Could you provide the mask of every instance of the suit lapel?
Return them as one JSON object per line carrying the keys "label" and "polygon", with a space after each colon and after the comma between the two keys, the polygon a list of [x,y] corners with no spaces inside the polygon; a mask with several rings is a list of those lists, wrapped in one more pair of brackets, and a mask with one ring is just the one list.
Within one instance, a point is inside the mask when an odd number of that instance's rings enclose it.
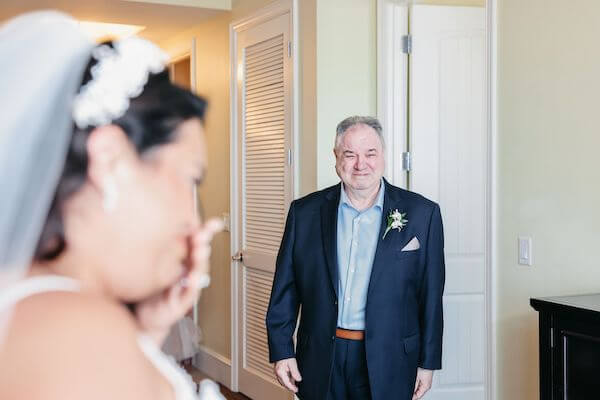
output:
{"label": "suit lapel", "polygon": [[391,189],[391,187],[384,178],[385,187],[383,211],[381,224],[378,241],[374,258],[373,263],[367,296],[369,296],[374,287],[381,275],[390,256],[394,255],[389,253],[392,243],[404,241],[404,237],[407,233],[406,228],[399,232],[395,230],[388,232],[385,239],[382,238],[387,227],[387,218],[391,211],[397,209],[403,213],[401,201],[397,195]]}
{"label": "suit lapel", "polygon": [[321,207],[321,215],[322,237],[329,274],[332,286],[337,298],[338,294],[338,277],[337,254],[337,217],[340,192],[341,188],[339,184],[334,187],[334,189],[326,195],[326,201]]}

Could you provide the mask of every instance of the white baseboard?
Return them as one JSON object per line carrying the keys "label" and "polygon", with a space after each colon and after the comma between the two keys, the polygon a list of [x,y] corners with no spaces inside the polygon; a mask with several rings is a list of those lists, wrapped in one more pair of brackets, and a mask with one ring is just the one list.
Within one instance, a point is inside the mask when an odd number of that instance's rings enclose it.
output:
{"label": "white baseboard", "polygon": [[193,359],[193,365],[203,373],[213,380],[231,389],[231,359],[228,358],[206,347],[201,346],[200,350]]}

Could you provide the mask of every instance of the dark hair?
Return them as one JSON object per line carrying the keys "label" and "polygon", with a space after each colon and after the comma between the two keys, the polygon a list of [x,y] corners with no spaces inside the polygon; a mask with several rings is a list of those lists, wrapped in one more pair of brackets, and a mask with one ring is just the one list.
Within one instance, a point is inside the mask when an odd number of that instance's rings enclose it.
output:
{"label": "dark hair", "polygon": [[[172,83],[166,70],[157,74],[151,74],[140,95],[130,100],[129,107],[123,116],[111,122],[122,128],[140,155],[156,146],[172,141],[176,130],[181,123],[192,118],[204,119],[206,100]],[[66,247],[61,208],[65,201],[83,185],[87,176],[88,160],[86,142],[94,127],[79,129],[74,125],[73,132],[62,174],[57,185],[56,192],[36,249],[34,260],[47,261],[55,259]],[[84,73],[82,86],[92,79],[91,69],[97,62],[92,57]]]}

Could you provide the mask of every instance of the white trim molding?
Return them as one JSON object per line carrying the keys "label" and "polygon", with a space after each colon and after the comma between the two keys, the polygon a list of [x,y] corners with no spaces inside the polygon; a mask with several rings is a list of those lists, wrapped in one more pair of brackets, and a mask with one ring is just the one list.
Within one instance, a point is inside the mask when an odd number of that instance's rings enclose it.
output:
{"label": "white trim molding", "polygon": [[[238,174],[238,162],[240,151],[238,144],[237,135],[238,128],[237,107],[238,100],[237,95],[237,38],[235,34],[231,23],[229,36],[230,42],[230,250],[232,255],[240,252],[240,239],[241,235],[238,216],[239,212],[240,196],[238,192],[240,181]],[[239,352],[238,345],[239,320],[238,315],[238,309],[237,305],[239,300],[238,296],[239,290],[238,284],[239,278],[239,263],[232,260],[230,265],[231,293],[231,356],[232,360],[237,360]],[[238,362],[231,364],[230,375],[231,391],[238,392]]]}
{"label": "white trim molding", "polygon": [[284,14],[293,12],[293,4],[292,0],[278,0],[251,14],[246,17],[235,21],[230,24],[230,33],[234,35],[249,28],[257,25],[263,22]]}
{"label": "white trim molding", "polygon": [[196,53],[196,39],[195,37],[188,40],[184,40],[175,44],[166,49],[166,51],[169,55],[170,59],[169,62],[170,64],[175,63],[187,57],[191,58],[190,59],[190,71],[191,77],[190,79],[192,91],[197,92],[196,65],[197,58]]}
{"label": "white trim molding", "polygon": [[202,8],[210,10],[217,10],[230,11],[232,8],[232,0],[122,0],[125,1],[142,3],[157,4],[172,6],[180,6],[196,8]]}
{"label": "white trim molding", "polygon": [[231,373],[231,360],[224,356],[204,346],[201,346],[199,351],[193,359],[193,365],[199,370],[213,380],[222,384],[232,390]]}
{"label": "white trim molding", "polygon": [[300,162],[300,122],[301,118],[300,113],[300,59],[299,42],[300,38],[299,25],[299,8],[298,0],[292,0],[292,44],[292,72],[293,76],[292,89],[292,96],[293,102],[292,109],[292,145],[293,151],[292,166],[293,170],[292,174],[293,178],[293,199],[298,198],[300,191],[300,170],[299,166]]}
{"label": "white trim molding", "polygon": [[406,102],[408,90],[408,58],[406,54],[398,54],[397,49],[402,47],[402,37],[408,33],[408,5],[388,0],[377,0],[377,114],[383,128],[384,138],[386,145],[385,155],[386,161],[386,176],[391,183],[407,189],[407,174],[402,167],[402,157],[394,154],[394,150],[406,151],[407,145],[405,138],[407,138],[407,107]]}
{"label": "white trim molding", "polygon": [[498,327],[497,312],[498,260],[498,245],[497,241],[498,233],[498,208],[497,204],[498,194],[498,158],[497,154],[498,144],[497,105],[497,62],[498,58],[497,47],[498,42],[497,5],[497,0],[486,0],[487,30],[487,100],[488,122],[487,126],[488,142],[488,174],[487,178],[488,186],[486,204],[488,217],[487,226],[487,274],[486,278],[487,292],[487,331],[488,335],[487,344],[488,365],[487,372],[487,400],[496,400],[498,383],[497,379],[497,337]]}

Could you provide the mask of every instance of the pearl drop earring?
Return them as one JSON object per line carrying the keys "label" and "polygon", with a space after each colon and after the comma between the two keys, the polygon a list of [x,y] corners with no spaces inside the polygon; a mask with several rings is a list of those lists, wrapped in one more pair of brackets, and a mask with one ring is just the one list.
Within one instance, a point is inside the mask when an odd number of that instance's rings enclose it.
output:
{"label": "pearl drop earring", "polygon": [[119,194],[115,180],[111,176],[105,180],[103,187],[103,200],[102,204],[103,208],[106,213],[112,213],[116,208],[118,201]]}

